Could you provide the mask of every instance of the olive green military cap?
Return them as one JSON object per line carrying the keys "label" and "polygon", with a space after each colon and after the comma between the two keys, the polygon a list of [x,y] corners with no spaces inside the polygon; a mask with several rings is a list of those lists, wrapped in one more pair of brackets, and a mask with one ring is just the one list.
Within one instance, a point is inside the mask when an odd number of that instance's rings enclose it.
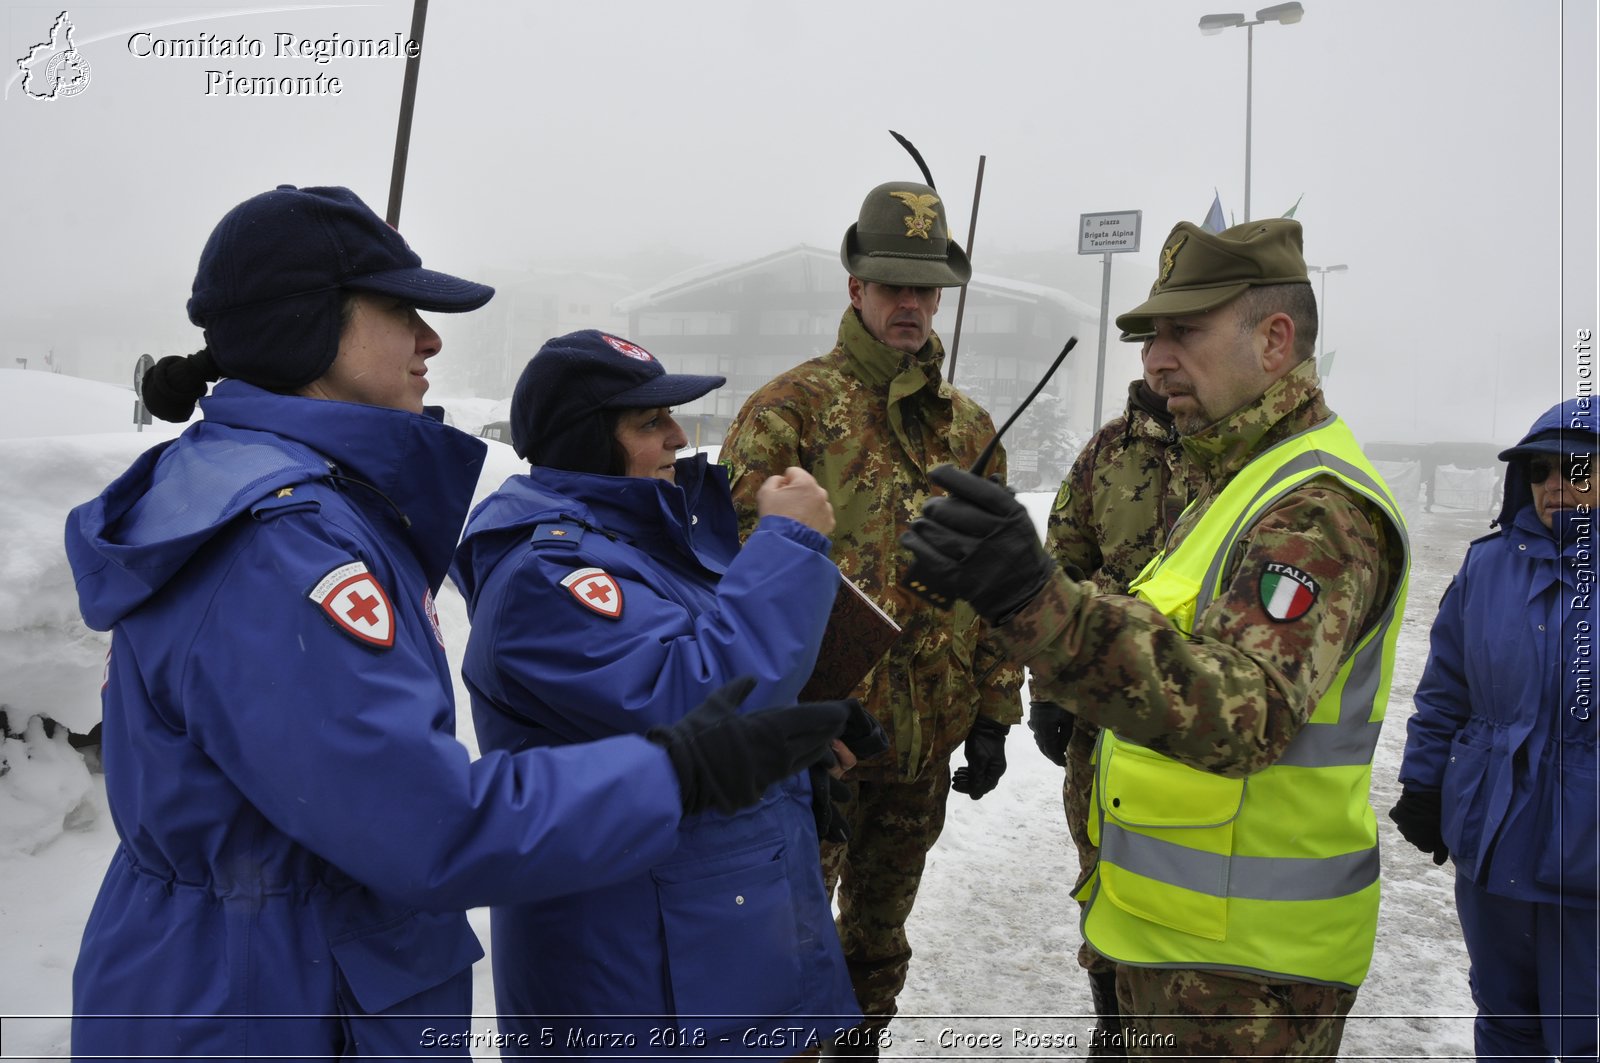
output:
{"label": "olive green military cap", "polygon": [[1161,250],[1157,278],[1146,301],[1115,319],[1119,328],[1132,335],[1154,332],[1153,318],[1199,314],[1224,305],[1243,294],[1249,287],[1293,283],[1310,283],[1302,251],[1302,229],[1299,221],[1277,218],[1244,223],[1214,234],[1190,222],[1177,223]]}
{"label": "olive green military cap", "polygon": [[858,220],[846,231],[840,257],[849,274],[861,280],[896,286],[935,287],[955,287],[965,284],[971,276],[971,265],[960,245],[949,237],[945,207],[939,194],[930,186],[912,182],[890,182],[874,187],[863,202]]}

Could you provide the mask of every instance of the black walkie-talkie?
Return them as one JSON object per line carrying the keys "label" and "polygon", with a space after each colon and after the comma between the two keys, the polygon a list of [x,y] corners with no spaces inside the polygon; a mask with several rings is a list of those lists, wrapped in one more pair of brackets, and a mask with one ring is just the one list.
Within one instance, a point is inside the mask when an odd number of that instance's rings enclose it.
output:
{"label": "black walkie-talkie", "polygon": [[[1070,338],[1044,375],[1025,398],[1007,419],[980,453],[968,471],[975,475],[982,476],[1002,437],[1020,415],[1037,396],[1078,341],[1076,336]],[[914,559],[901,582],[909,590],[938,608],[949,608],[953,599],[930,588],[921,574],[922,561]]]}

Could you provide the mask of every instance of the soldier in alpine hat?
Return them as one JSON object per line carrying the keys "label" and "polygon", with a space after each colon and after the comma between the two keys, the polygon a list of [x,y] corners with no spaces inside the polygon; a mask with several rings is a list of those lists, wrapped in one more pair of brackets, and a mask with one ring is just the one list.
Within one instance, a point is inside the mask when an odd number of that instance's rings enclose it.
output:
{"label": "soldier in alpine hat", "polygon": [[[949,233],[947,205],[932,186],[892,181],[869,191],[841,246],[849,297],[834,349],[777,377],[752,395],[731,425],[722,449],[746,534],[755,525],[757,492],[766,478],[794,465],[810,471],[829,492],[836,519],[833,554],[841,570],[905,629],[901,638],[855,692],[889,735],[889,751],[861,762],[849,773],[848,842],[823,844],[822,860],[830,889],[837,885],[840,935],[866,1025],[831,1050],[842,1055],[875,1055],[906,978],[911,952],[905,931],[927,855],[942,829],[949,789],[980,799],[996,785],[1005,768],[1004,743],[1009,726],[1020,721],[1020,669],[1002,664],[975,612],[965,605],[940,613],[900,586],[898,538],[933,491],[927,472],[943,462],[969,466],[995,433],[988,413],[941,378],[944,348],[932,325],[944,289],[964,285],[972,273],[966,254]],[[950,755],[965,744],[966,766],[951,774]],[[1004,455],[998,454],[993,469],[1004,477]]]}
{"label": "soldier in alpine hat", "polygon": [[1202,477],[1198,496],[1125,596],[1098,594],[1092,582],[1069,579],[1041,546],[1028,514],[1004,489],[953,467],[932,473],[950,497],[933,500],[904,539],[934,589],[970,601],[1014,659],[1030,667],[1032,696],[1061,705],[1103,729],[1096,753],[1089,833],[1101,856],[1082,892],[1084,937],[1116,966],[1116,990],[1129,1053],[1333,1059],[1373,951],[1378,909],[1378,837],[1368,797],[1372,758],[1385,709],[1409,563],[1401,510],[1345,425],[1326,407],[1313,358],[1317,310],[1302,255],[1300,223],[1274,218],[1211,233],[1185,222],[1163,244],[1151,297],[1116,321],[1125,332],[1154,334],[1142,360],[1164,393],[1186,455]]}

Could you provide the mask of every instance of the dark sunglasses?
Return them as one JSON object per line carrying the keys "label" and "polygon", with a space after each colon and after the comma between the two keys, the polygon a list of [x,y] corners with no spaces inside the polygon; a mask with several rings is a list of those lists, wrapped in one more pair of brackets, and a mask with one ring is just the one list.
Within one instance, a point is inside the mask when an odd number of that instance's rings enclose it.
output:
{"label": "dark sunglasses", "polygon": [[1544,482],[1553,470],[1559,469],[1567,481],[1576,484],[1588,481],[1592,470],[1593,455],[1566,455],[1558,460],[1544,457],[1528,459],[1527,470],[1531,482],[1535,484]]}

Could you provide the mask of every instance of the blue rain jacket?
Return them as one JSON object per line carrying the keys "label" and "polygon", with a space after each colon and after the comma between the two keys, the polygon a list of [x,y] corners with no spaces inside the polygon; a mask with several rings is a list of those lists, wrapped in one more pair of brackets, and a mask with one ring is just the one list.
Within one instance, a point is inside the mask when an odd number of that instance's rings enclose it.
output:
{"label": "blue rain jacket", "polygon": [[[1431,634],[1431,653],[1415,696],[1401,772],[1405,786],[1442,792],[1442,833],[1459,873],[1494,895],[1594,909],[1600,883],[1597,774],[1596,709],[1595,515],[1563,510],[1553,530],[1544,528],[1534,509],[1523,465],[1508,463],[1498,531],[1471,543],[1462,567],[1444,595]],[[1564,426],[1595,432],[1594,402],[1573,399],[1544,414],[1522,440]]]}
{"label": "blue rain jacket", "polygon": [[[510,479],[473,512],[451,572],[474,618],[463,667],[481,747],[513,750],[633,734],[679,719],[727,681],[745,674],[759,680],[742,712],[792,702],[811,670],[839,579],[825,537],[786,517],[765,517],[741,550],[725,472],[698,456],[677,462],[676,481],[582,474],[540,467]],[[760,804],[731,817],[713,813],[684,818],[677,853],[622,882],[552,900],[495,906],[492,915],[493,962],[500,1027],[578,1054],[714,1053],[789,1056],[856,1023],[859,1016],[823,885],[807,775],[800,774],[769,790]]]}
{"label": "blue rain jacket", "polygon": [[[65,540],[86,623],[113,632],[104,696],[103,752],[110,809],[120,841],[87,924],[74,977],[73,1050],[81,1055],[338,1057],[396,1055],[467,1056],[472,964],[483,954],[463,915],[468,906],[535,899],[633,877],[672,853],[682,805],[665,751],[633,735],[582,748],[490,753],[475,762],[455,739],[451,677],[432,608],[483,460],[483,444],[428,417],[381,408],[273,394],[227,380],[202,404],[206,419],[143,455],[99,496],[70,513]],[[313,592],[338,569],[353,582],[315,602]]]}

